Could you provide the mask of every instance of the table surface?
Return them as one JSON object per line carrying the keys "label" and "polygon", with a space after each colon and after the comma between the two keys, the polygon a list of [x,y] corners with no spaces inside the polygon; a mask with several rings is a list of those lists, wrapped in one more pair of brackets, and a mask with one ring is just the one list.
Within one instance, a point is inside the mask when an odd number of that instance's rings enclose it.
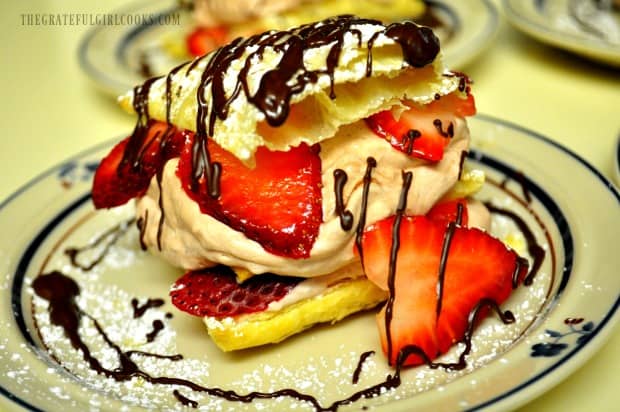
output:
{"label": "table surface", "polygon": [[[112,99],[98,92],[80,70],[76,56],[77,45],[89,26],[22,26],[21,13],[95,13],[108,12],[126,2],[122,0],[83,3],[77,0],[53,1],[35,0],[27,2],[4,2],[0,8],[3,67],[0,75],[1,107],[6,116],[1,126],[3,137],[0,143],[0,161],[3,171],[0,181],[0,199],[4,199],[33,177],[74,154],[117,136],[126,135],[132,128],[134,119],[120,110]],[[464,70],[475,80],[474,88],[479,112],[505,119],[550,137],[576,152],[610,178],[613,172],[614,146],[620,132],[620,71],[601,66],[540,44],[516,32],[506,21],[496,0],[501,16],[499,31],[491,47]],[[616,367],[620,364],[620,328],[616,328],[607,343],[582,367],[557,386],[525,406],[522,410],[567,411],[591,410],[596,411],[617,410],[620,396]],[[20,410],[16,405],[0,397],[0,410]]]}

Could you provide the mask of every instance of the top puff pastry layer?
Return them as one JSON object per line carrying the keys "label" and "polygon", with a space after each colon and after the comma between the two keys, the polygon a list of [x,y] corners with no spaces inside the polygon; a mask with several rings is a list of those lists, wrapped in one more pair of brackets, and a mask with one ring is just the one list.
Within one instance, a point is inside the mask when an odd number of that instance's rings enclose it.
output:
{"label": "top puff pastry layer", "polygon": [[[280,67],[290,57],[278,42],[266,41],[260,45],[248,43],[246,47],[238,48],[239,53],[222,69],[225,99],[230,99],[225,118],[217,118],[209,137],[249,166],[253,166],[254,154],[258,147],[265,146],[272,150],[285,150],[303,143],[314,144],[334,136],[338,129],[380,111],[413,103],[425,104],[440,96],[448,94],[459,88],[459,77],[445,74],[439,58],[423,67],[415,68],[407,63],[401,44],[386,34],[386,27],[377,22],[349,17],[343,21],[350,23],[342,33],[339,58],[331,74],[326,70],[334,42],[320,44],[303,50],[304,73],[313,72],[318,74],[315,79],[303,83],[303,89],[292,94],[286,121],[276,127],[269,125],[265,114],[249,100],[257,91],[265,74]],[[168,75],[148,81],[147,109],[149,117],[161,121],[168,121],[180,128],[196,131],[209,129],[207,123],[209,116],[198,116],[199,95],[209,110],[213,110],[213,89],[210,85],[204,86],[204,74],[212,59],[217,59],[218,50],[176,68]],[[121,106],[130,112],[134,110],[134,97],[141,91],[139,87],[118,98]],[[246,70],[247,96],[243,89],[235,94],[242,70]],[[273,36],[275,32],[268,32],[254,37],[258,41]],[[412,30],[419,30],[419,26],[409,22],[400,25]],[[311,27],[320,27],[324,22]],[[288,32],[292,37],[297,32]]]}

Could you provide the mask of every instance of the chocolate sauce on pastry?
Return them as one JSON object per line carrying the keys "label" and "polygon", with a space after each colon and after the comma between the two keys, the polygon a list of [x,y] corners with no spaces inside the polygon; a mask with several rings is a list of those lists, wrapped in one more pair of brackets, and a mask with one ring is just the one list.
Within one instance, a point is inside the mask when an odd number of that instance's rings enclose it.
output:
{"label": "chocolate sauce on pastry", "polygon": [[[274,31],[238,39],[210,54],[197,59],[188,65],[175,68],[166,79],[166,113],[169,122],[170,108],[174,95],[171,89],[171,76],[185,66],[188,74],[202,59],[209,58],[202,73],[196,97],[198,109],[196,120],[196,134],[192,149],[192,190],[196,191],[202,178],[206,182],[209,195],[214,198],[220,197],[219,178],[221,174],[221,165],[211,161],[208,148],[209,137],[213,135],[216,121],[226,119],[230,105],[240,93],[244,93],[247,101],[263,113],[268,124],[275,127],[283,124],[289,114],[292,96],[302,92],[308,84],[316,84],[323,75],[330,79],[330,98],[335,99],[334,84],[334,74],[342,52],[346,34],[356,36],[361,46],[361,32],[356,26],[367,24],[378,25],[378,21],[343,15],[285,31]],[[433,62],[439,51],[439,41],[431,29],[407,21],[390,24],[373,35],[366,45],[368,50],[366,68],[368,77],[372,71],[372,52],[373,44],[379,35],[384,35],[399,45],[402,51],[403,63],[412,67],[423,67]],[[139,148],[143,147],[146,126],[149,120],[148,105],[149,89],[156,78],[152,78],[134,90],[133,106],[138,116],[138,122],[127,148],[123,161],[138,165],[142,162]],[[249,78],[255,65],[261,61],[267,48],[282,54],[277,66],[263,73],[254,92],[250,91]],[[330,46],[322,69],[308,70],[304,61],[304,51],[323,46]],[[232,63],[238,60],[245,55],[232,92],[227,92],[224,86],[226,72]]]}

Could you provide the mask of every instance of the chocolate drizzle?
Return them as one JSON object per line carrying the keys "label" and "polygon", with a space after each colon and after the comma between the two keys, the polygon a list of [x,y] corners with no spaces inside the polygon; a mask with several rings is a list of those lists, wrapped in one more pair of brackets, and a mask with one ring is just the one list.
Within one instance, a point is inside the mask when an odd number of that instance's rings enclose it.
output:
{"label": "chocolate drizzle", "polygon": [[[281,125],[288,117],[292,97],[304,91],[307,85],[317,83],[322,76],[328,76],[330,81],[330,98],[335,99],[334,74],[338,65],[347,33],[357,37],[359,47],[362,42],[362,32],[354,26],[368,24],[378,25],[378,21],[358,18],[350,15],[343,15],[284,31],[274,31],[238,39],[210,54],[197,59],[187,65],[175,68],[166,78],[166,118],[170,124],[170,108],[173,97],[171,86],[172,78],[182,67],[186,67],[186,75],[204,59],[209,58],[202,73],[196,97],[198,108],[196,120],[196,133],[192,146],[192,177],[191,190],[196,192],[202,183],[207,185],[207,193],[213,198],[218,198],[220,194],[219,180],[221,173],[221,165],[211,161],[208,148],[209,137],[213,135],[216,121],[222,121],[227,118],[230,105],[241,93],[263,114],[268,124],[274,127]],[[381,35],[391,39],[401,47],[404,63],[414,67],[422,67],[432,63],[439,51],[439,40],[428,27],[419,26],[409,21],[391,24],[376,32],[367,42],[367,55],[366,72],[369,77],[372,72],[372,50],[375,40]],[[143,147],[146,126],[149,120],[148,107],[149,89],[156,78],[152,78],[134,90],[133,106],[138,116],[138,122],[124,156],[123,163],[140,164],[139,148]],[[256,65],[262,61],[266,50],[272,50],[282,55],[278,65],[263,74],[254,93],[250,90],[249,77]],[[324,68],[309,71],[304,62],[304,51],[329,45]],[[225,76],[231,64],[243,57],[243,66],[230,92],[224,86]]]}
{"label": "chocolate drizzle", "polygon": [[197,408],[199,403],[195,401],[188,398],[183,395],[177,390],[176,389],[172,391],[174,396],[182,405],[191,407],[192,408]]}
{"label": "chocolate drizzle", "polygon": [[462,176],[462,175],[464,168],[464,163],[466,158],[468,154],[468,151],[466,150],[462,150],[461,153],[460,157],[459,166],[458,178],[460,179]]}
{"label": "chocolate drizzle", "polygon": [[526,181],[525,176],[522,172],[518,172],[516,173],[517,179],[518,181],[521,186],[524,198],[528,204],[532,202],[532,200]]}
{"label": "chocolate drizzle", "polygon": [[152,322],[152,324],[153,330],[146,335],[147,342],[153,342],[161,330],[162,331],[164,328],[164,324],[161,320],[157,319]]}
{"label": "chocolate drizzle", "polygon": [[[438,271],[438,279],[436,287],[437,296],[436,301],[436,315],[438,319],[441,312],[443,297],[443,290],[445,274],[451,242],[456,228],[456,222],[450,222],[447,227],[444,233]],[[459,202],[460,209],[462,214],[462,207]],[[460,220],[458,216],[456,220]]]}
{"label": "chocolate drizzle", "polygon": [[396,271],[397,257],[400,246],[400,227],[402,218],[406,209],[408,193],[411,185],[412,177],[412,172],[403,172],[402,176],[403,182],[399,200],[392,228],[392,238],[388,277],[388,286],[389,296],[385,308],[385,325],[387,345],[387,353],[388,361],[391,365],[392,353],[391,324],[392,320],[395,295],[395,289]]}
{"label": "chocolate drizzle", "polygon": [[412,129],[403,135],[402,140],[403,147],[405,148],[405,152],[409,155],[411,155],[413,151],[414,145],[415,140],[421,137],[422,136],[420,131],[415,129]]}
{"label": "chocolate drizzle", "polygon": [[[80,247],[70,247],[65,250],[65,254],[69,257],[72,265],[85,271],[90,271],[103,260],[110,249],[113,246],[135,221],[133,218],[118,224],[101,234],[91,241],[86,246]],[[106,242],[101,251],[91,262],[85,264],[78,262],[78,256],[82,253],[95,249],[100,246],[105,242]]]}
{"label": "chocolate drizzle", "polygon": [[[522,269],[525,268],[527,269],[529,265],[528,260],[519,256],[518,255],[517,259],[512,277],[511,284],[512,288],[515,289],[518,287],[520,274]],[[530,283],[526,284],[526,286],[532,283],[529,281]]]}
{"label": "chocolate drizzle", "polygon": [[[49,302],[49,313],[52,324],[61,327],[73,347],[81,352],[84,360],[92,370],[109,378],[113,378],[117,381],[126,381],[135,376],[140,376],[151,383],[159,383],[168,378],[158,378],[152,377],[141,370],[135,362],[131,359],[131,355],[136,354],[174,360],[182,359],[182,355],[167,356],[138,351],[124,351],[110,339],[96,319],[81,310],[75,301],[80,292],[80,288],[74,280],[60,272],[54,271],[39,276],[33,281],[32,286],[36,294]],[[119,366],[114,369],[109,369],[103,366],[99,360],[92,354],[87,344],[83,341],[79,331],[81,320],[85,317],[91,320],[97,331],[109,347],[115,351],[119,360]]]}
{"label": "chocolate drizzle", "polygon": [[445,131],[443,128],[442,120],[438,119],[434,119],[433,121],[433,125],[434,125],[439,134],[445,138],[452,138],[454,135],[454,125],[451,121]]}
{"label": "chocolate drizzle", "polygon": [[360,373],[361,375],[363,365],[366,360],[366,359],[375,354],[375,351],[370,350],[372,351],[368,351],[361,354],[357,365],[352,376],[352,384],[357,384],[359,381]]}
{"label": "chocolate drizzle", "polygon": [[461,226],[462,222],[463,213],[464,209],[463,203],[459,202],[457,204],[457,214],[455,222],[457,226]]}
{"label": "chocolate drizzle", "polygon": [[142,250],[147,250],[147,246],[144,239],[146,232],[146,226],[148,222],[148,210],[145,211],[145,216],[143,217],[138,218],[136,222],[136,225],[139,230],[139,240],[140,246]]}
{"label": "chocolate drizzle", "polygon": [[441,367],[448,370],[463,370],[467,365],[465,358],[471,352],[471,343],[474,329],[477,324],[480,311],[485,308],[489,308],[494,310],[504,324],[510,324],[515,322],[514,315],[509,311],[502,312],[497,303],[493,299],[482,298],[470,312],[468,316],[468,325],[464,337],[460,342],[465,344],[465,348],[459,356],[458,362],[452,363],[446,363],[432,362],[423,350],[419,347],[415,345],[409,345],[404,347],[399,351],[397,359],[397,364],[401,365],[405,363],[408,357],[413,354],[421,358],[426,365],[433,369]]}
{"label": "chocolate drizzle", "polygon": [[343,197],[343,190],[348,178],[346,172],[341,169],[335,169],[333,173],[334,179],[334,189],[336,205],[335,206],[335,211],[338,216],[340,220],[341,228],[346,231],[350,230],[352,227],[354,218],[352,213],[348,210],[345,209]]}
{"label": "chocolate drizzle", "polygon": [[[543,262],[546,252],[538,243],[533,233],[525,221],[519,216],[513,212],[496,206],[489,202],[484,202],[485,205],[491,213],[499,214],[512,220],[517,226],[525,238],[528,247],[528,251],[532,258],[533,262],[530,270],[522,283],[527,286],[531,285]],[[524,262],[517,262],[522,265]]]}
{"label": "chocolate drizzle", "polygon": [[160,217],[158,222],[157,233],[156,237],[158,250],[161,251],[162,249],[161,243],[165,213],[163,200],[162,177],[163,172],[163,168],[157,171],[156,175],[156,179],[158,187],[159,194],[158,195],[158,205],[160,212]]}
{"label": "chocolate drizzle", "polygon": [[394,23],[388,26],[385,30],[385,35],[389,37],[399,44],[403,52],[404,59],[411,67],[422,67],[432,62],[439,51],[439,41],[430,28],[417,25],[410,21],[406,21],[401,23]]}
{"label": "chocolate drizzle", "polygon": [[363,186],[361,210],[356,230],[356,236],[355,243],[362,265],[364,260],[363,258],[362,236],[366,221],[366,216],[370,186],[372,179],[372,171],[377,165],[376,160],[372,157],[368,157],[366,169],[363,179]]}
{"label": "chocolate drizzle", "polygon": [[[117,344],[112,341],[95,318],[87,314],[77,305],[76,300],[80,293],[80,289],[77,283],[71,278],[57,271],[39,275],[33,282],[32,286],[37,296],[48,301],[49,305],[48,309],[51,323],[62,328],[73,347],[81,352],[83,358],[92,370],[106,377],[121,382],[129,381],[135,377],[139,377],[152,384],[171,385],[184,387],[196,392],[204,393],[230,401],[247,403],[257,399],[273,399],[285,397],[309,403],[316,411],[336,411],[340,406],[352,403],[362,398],[371,398],[381,394],[387,389],[399,387],[400,383],[400,371],[402,364],[398,364],[395,375],[388,375],[384,381],[365,389],[359,391],[344,399],[336,401],[326,407],[321,405],[319,401],[313,396],[293,389],[282,389],[272,392],[260,392],[254,391],[247,394],[240,394],[232,390],[227,390],[215,387],[206,387],[189,380],[180,378],[163,376],[153,376],[143,370],[131,359],[133,355],[148,356],[156,358],[177,361],[182,359],[182,355],[162,355],[139,351],[123,351]],[[89,318],[99,334],[105,342],[118,356],[119,365],[113,369],[106,368],[101,363],[91,352],[89,347],[82,339],[80,332],[80,324],[83,318]],[[176,390],[177,394],[173,393],[176,399],[183,403],[186,399],[192,407],[191,401]]]}
{"label": "chocolate drizzle", "polygon": [[469,95],[469,94],[471,90],[470,86],[473,82],[466,74],[458,71],[450,71],[449,73],[445,73],[444,76],[449,77],[458,77],[459,79],[458,89],[461,93],[465,93]]}
{"label": "chocolate drizzle", "polygon": [[140,305],[137,298],[133,298],[131,301],[131,305],[133,309],[133,318],[140,318],[145,314],[148,309],[160,307],[164,305],[164,300],[159,298],[148,298],[146,302]]}
{"label": "chocolate drizzle", "polygon": [[142,168],[142,158],[148,145],[146,141],[150,117],[148,105],[148,97],[150,89],[153,83],[161,77],[155,77],[145,81],[142,85],[134,87],[133,108],[137,115],[137,121],[131,136],[128,141],[124,151],[123,156],[117,170],[121,169],[128,166],[135,172],[140,172]]}

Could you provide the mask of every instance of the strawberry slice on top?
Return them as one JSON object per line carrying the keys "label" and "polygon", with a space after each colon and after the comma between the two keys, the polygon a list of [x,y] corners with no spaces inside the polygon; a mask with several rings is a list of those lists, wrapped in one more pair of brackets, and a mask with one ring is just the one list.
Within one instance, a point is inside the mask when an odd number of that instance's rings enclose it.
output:
{"label": "strawberry slice on top", "polygon": [[187,50],[192,56],[199,57],[227,43],[228,41],[228,32],[226,28],[222,26],[217,26],[215,27],[199,27],[195,29],[187,35],[186,40]]}
{"label": "strawberry slice on top", "polygon": [[198,203],[202,212],[213,217],[261,244],[265,250],[277,255],[294,258],[307,258],[318,234],[319,227],[322,221],[321,164],[318,145],[312,146],[302,144],[287,151],[271,151],[264,147],[259,148],[255,155],[256,164],[254,168],[247,167],[239,159],[210,140],[207,148],[212,163],[221,164],[220,189],[219,196],[214,198],[209,193],[206,177],[201,177],[197,187],[193,187],[192,147],[188,144],[181,154],[177,173],[188,196]]}
{"label": "strawberry slice on top", "polygon": [[208,188],[203,176],[196,188],[193,182],[194,168],[192,150],[195,137],[193,132],[177,129],[165,123],[152,121],[138,139],[135,135],[122,141],[103,159],[96,172],[92,190],[93,202],[97,208],[108,208],[121,205],[133,198],[144,195],[152,178],[162,170],[166,161],[174,157],[180,157],[176,172],[187,195],[198,204],[202,212],[211,216],[259,243],[266,250],[277,255],[299,259],[308,257],[322,222],[321,164],[318,145],[312,146],[302,144],[287,151],[271,151],[263,147],[256,152],[256,166],[250,169],[232,154],[209,139],[208,150],[211,161],[221,165],[220,188],[219,196],[213,198],[208,192]]}
{"label": "strawberry slice on top", "polygon": [[453,136],[456,118],[475,115],[476,111],[473,95],[468,94],[466,98],[461,98],[455,92],[437,99],[425,106],[412,105],[397,118],[392,111],[388,110],[377,113],[367,118],[366,122],[370,129],[380,137],[385,139],[396,149],[410,156],[434,162],[440,161],[443,157],[444,150]]}
{"label": "strawberry slice on top", "polygon": [[[467,328],[469,313],[484,299],[490,299],[499,305],[509,297],[513,288],[513,276],[516,280],[515,285],[522,281],[528,270],[515,252],[510,250],[500,241],[480,230],[453,225],[447,226],[442,222],[433,221],[424,216],[403,216],[400,225],[400,246],[397,252],[393,283],[391,317],[386,318],[387,304],[377,316],[383,349],[392,365],[396,364],[399,352],[414,347],[422,351],[431,360],[446,352],[456,343],[463,339]],[[364,266],[369,279],[385,290],[390,290],[390,257],[392,250],[392,233],[396,217],[392,216],[367,227],[362,238]],[[404,365],[417,365],[426,361],[413,351],[404,361]],[[447,258],[442,265],[442,251],[447,244]]]}

